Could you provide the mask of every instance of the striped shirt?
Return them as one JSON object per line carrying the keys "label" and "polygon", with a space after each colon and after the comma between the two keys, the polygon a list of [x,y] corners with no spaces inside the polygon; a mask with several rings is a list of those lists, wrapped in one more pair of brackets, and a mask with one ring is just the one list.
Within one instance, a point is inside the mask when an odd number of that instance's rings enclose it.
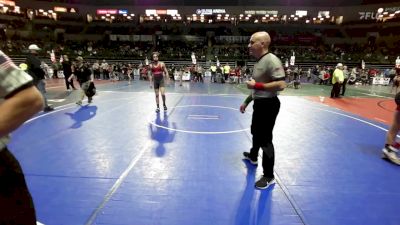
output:
{"label": "striped shirt", "polygon": [[[255,64],[253,69],[253,73],[252,78],[257,82],[267,83],[279,80],[284,80],[285,76],[284,70],[281,62],[278,57],[271,53],[267,53],[260,58]],[[277,96],[278,92],[263,90],[257,90],[253,89],[253,94],[252,92],[253,99],[267,98],[271,98]]]}
{"label": "striped shirt", "polygon": [[[23,86],[28,84],[32,82],[32,77],[18,68],[11,60],[10,58],[5,55],[1,50],[0,53],[0,99],[3,99],[9,95]],[[7,143],[9,142],[9,136],[0,137],[0,150],[5,148]]]}

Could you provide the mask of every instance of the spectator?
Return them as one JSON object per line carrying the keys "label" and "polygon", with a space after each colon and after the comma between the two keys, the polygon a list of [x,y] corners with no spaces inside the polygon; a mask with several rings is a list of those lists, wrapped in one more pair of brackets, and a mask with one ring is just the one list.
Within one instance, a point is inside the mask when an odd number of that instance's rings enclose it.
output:
{"label": "spectator", "polygon": [[28,74],[32,76],[34,85],[36,86],[42,95],[44,100],[45,105],[44,112],[48,112],[53,110],[55,109],[48,105],[48,102],[46,96],[46,92],[45,73],[41,67],[41,62],[39,58],[38,57],[38,51],[41,49],[35,44],[31,44],[28,48],[29,52],[26,59],[26,64],[28,65],[28,69],[27,70]]}

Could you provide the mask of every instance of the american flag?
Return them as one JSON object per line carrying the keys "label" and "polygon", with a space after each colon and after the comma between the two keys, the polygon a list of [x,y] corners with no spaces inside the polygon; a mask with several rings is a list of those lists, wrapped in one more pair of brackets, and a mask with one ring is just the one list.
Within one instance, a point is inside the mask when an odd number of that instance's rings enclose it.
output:
{"label": "american flag", "polygon": [[5,70],[11,67],[15,67],[14,63],[11,60],[11,59],[2,52],[0,50],[0,68],[1,70]]}

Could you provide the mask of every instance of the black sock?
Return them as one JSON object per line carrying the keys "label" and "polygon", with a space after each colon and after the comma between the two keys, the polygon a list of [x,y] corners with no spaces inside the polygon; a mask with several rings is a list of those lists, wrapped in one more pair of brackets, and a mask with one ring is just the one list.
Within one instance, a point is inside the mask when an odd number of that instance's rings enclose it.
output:
{"label": "black sock", "polygon": [[166,106],[165,101],[166,103],[166,98],[164,94],[163,96],[162,94],[163,106]]}
{"label": "black sock", "polygon": [[159,108],[159,104],[157,104],[157,108]]}

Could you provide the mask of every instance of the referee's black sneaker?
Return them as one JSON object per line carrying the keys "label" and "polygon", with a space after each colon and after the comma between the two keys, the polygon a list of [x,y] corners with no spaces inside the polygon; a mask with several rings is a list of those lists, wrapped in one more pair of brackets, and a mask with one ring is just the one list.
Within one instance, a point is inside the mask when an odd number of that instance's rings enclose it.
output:
{"label": "referee's black sneaker", "polygon": [[255,187],[259,189],[265,189],[269,187],[271,185],[275,183],[275,179],[273,178],[268,178],[263,176],[255,183]]}
{"label": "referee's black sneaker", "polygon": [[243,152],[243,155],[245,159],[249,161],[252,165],[256,165],[257,167],[258,163],[257,158],[256,159],[252,159],[250,156],[250,153],[248,152]]}

